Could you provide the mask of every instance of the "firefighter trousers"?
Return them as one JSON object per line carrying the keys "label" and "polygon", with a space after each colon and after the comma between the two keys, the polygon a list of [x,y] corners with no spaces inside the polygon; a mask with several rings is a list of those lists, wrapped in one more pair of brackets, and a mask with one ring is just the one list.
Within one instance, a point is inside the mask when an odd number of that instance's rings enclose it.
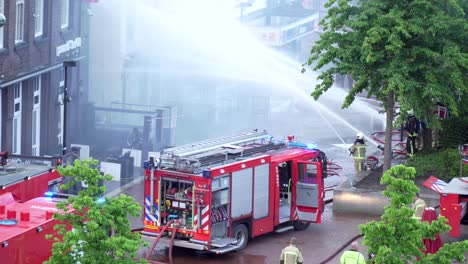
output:
{"label": "firefighter trousers", "polygon": [[407,136],[406,149],[408,155],[412,155],[416,153],[417,152],[416,141],[417,136]]}
{"label": "firefighter trousers", "polygon": [[355,171],[358,172],[364,170],[364,168],[363,159],[354,159],[354,161]]}

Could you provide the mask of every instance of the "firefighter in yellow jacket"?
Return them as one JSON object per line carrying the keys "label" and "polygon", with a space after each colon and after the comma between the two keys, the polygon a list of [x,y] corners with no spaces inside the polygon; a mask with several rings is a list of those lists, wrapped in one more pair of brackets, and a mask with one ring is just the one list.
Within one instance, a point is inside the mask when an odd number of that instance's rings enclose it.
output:
{"label": "firefighter in yellow jacket", "polygon": [[364,257],[358,250],[358,243],[354,240],[351,244],[351,248],[343,253],[340,258],[340,264],[365,264],[366,262]]}
{"label": "firefighter in yellow jacket", "polygon": [[293,237],[290,240],[290,244],[282,250],[280,258],[280,264],[302,264],[303,262],[303,258],[301,253],[299,249],[297,248],[296,243],[296,239],[297,238]]}
{"label": "firefighter in yellow jacket", "polygon": [[364,134],[360,132],[359,132],[356,137],[354,144],[350,147],[349,152],[350,150],[350,155],[352,155],[354,160],[356,173],[357,172],[362,171],[364,168],[364,161],[366,153],[366,147],[367,147],[364,142]]}

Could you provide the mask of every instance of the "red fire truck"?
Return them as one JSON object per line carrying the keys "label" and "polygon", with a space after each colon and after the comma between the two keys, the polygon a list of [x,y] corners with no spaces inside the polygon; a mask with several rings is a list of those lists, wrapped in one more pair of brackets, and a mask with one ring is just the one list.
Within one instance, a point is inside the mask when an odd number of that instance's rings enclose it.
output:
{"label": "red fire truck", "polygon": [[448,234],[452,237],[460,237],[461,225],[464,224],[468,224],[468,177],[453,178],[448,184],[445,182],[433,176],[430,176],[423,185],[430,189],[431,189],[440,194],[440,211],[443,216],[448,219],[448,224],[452,227]]}
{"label": "red fire truck", "polygon": [[57,221],[53,219],[53,214],[57,211],[56,204],[57,200],[50,197],[45,197],[35,198],[24,203],[18,202],[10,192],[0,194],[0,263],[25,263],[38,264],[48,260],[52,253],[51,251],[53,240],[45,238],[46,234],[51,234],[55,232],[53,228]]}
{"label": "red fire truck", "polygon": [[16,200],[21,201],[27,201],[34,198],[43,196],[45,192],[49,191],[58,192],[63,179],[63,178],[54,167],[55,158],[31,157],[12,155],[9,158],[7,152],[0,152],[1,161],[0,166],[0,194],[11,193]]}
{"label": "red fire truck", "polygon": [[326,175],[327,159],[325,154],[316,148],[315,144],[294,141],[294,136],[288,136],[288,140],[276,141],[265,131],[252,130],[225,137],[212,139],[163,150],[159,159],[145,162],[144,223],[143,237],[148,239],[155,238],[167,240],[171,234],[171,245],[221,254],[245,248],[248,239],[272,232],[280,232],[293,229],[304,230],[312,223],[320,223],[323,208],[324,190],[324,179]]}

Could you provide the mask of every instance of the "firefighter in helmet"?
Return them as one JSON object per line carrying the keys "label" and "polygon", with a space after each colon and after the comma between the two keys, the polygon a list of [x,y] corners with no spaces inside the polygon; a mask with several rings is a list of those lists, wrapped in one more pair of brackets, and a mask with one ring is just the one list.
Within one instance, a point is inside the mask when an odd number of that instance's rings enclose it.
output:
{"label": "firefighter in helmet", "polygon": [[417,149],[416,142],[420,129],[420,123],[418,119],[414,116],[414,112],[412,109],[407,112],[408,113],[408,117],[405,124],[405,129],[407,137],[406,144],[406,149],[408,156],[412,156],[416,153]]}
{"label": "firefighter in helmet", "polygon": [[366,153],[366,149],[367,147],[364,141],[364,134],[360,132],[356,135],[356,139],[352,146],[349,149],[350,155],[352,155],[354,160],[355,168],[356,172],[362,171],[364,166],[364,161]]}
{"label": "firefighter in helmet", "polygon": [[300,250],[297,248],[296,243],[296,239],[297,238],[293,237],[290,240],[289,245],[282,250],[280,258],[280,264],[302,264],[303,262],[303,258]]}
{"label": "firefighter in helmet", "polygon": [[133,128],[131,132],[128,136],[127,139],[127,146],[133,149],[142,149],[143,138],[141,132],[136,128],[137,127]]}

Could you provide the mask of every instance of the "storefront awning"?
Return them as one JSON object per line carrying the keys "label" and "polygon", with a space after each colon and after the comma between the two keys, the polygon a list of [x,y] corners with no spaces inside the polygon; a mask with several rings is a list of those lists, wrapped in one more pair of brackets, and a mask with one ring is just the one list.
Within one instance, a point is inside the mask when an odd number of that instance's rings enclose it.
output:
{"label": "storefront awning", "polygon": [[[63,62],[61,62],[54,65],[44,68],[39,69],[35,71],[28,73],[14,79],[4,82],[0,83],[0,88],[4,88],[21,81],[23,81],[39,75],[56,69],[63,67]],[[73,61],[77,61],[81,60],[86,57],[84,56],[80,56],[82,57],[73,58]]]}

